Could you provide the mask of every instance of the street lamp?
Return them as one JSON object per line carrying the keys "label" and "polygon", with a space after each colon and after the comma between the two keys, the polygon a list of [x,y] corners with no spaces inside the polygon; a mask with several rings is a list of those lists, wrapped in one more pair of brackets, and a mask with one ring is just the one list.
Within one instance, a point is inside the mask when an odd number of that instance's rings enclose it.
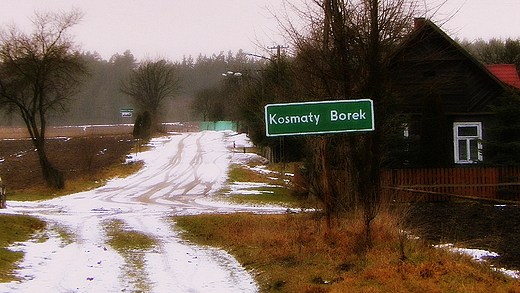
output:
{"label": "street lamp", "polygon": [[234,76],[238,77],[242,76],[242,73],[238,72],[229,71],[225,73],[222,73],[222,76],[226,77],[230,76]]}
{"label": "street lamp", "polygon": [[271,61],[272,61],[272,59],[261,55],[250,53],[246,53],[246,55],[248,55],[264,59]]}

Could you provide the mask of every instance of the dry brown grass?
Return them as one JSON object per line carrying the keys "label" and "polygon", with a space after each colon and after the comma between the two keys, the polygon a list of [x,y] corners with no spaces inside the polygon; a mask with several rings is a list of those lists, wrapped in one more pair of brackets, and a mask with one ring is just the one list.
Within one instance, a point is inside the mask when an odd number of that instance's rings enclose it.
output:
{"label": "dry brown grass", "polygon": [[[254,272],[263,292],[299,292],[309,293],[332,292],[520,292],[519,282],[492,271],[488,266],[471,261],[468,257],[433,248],[425,243],[400,236],[393,217],[388,214],[380,215],[374,224],[373,247],[367,250],[362,241],[363,225],[356,217],[336,219],[332,229],[327,229],[325,221],[319,214],[296,214],[274,215],[232,214],[228,215],[204,215],[175,218],[179,226],[187,231],[186,238],[199,243],[224,248],[232,254],[247,268]],[[402,250],[406,253],[403,259]]]}
{"label": "dry brown grass", "polygon": [[5,248],[14,243],[26,241],[32,237],[33,237],[35,232],[43,230],[46,226],[46,223],[41,220],[34,217],[23,215],[14,215],[0,214],[0,282],[8,282],[18,280],[13,271],[17,268],[16,262],[23,258],[24,253],[19,251],[15,252]]}
{"label": "dry brown grass", "polygon": [[115,164],[93,173],[89,172],[70,180],[66,182],[65,188],[58,190],[52,188],[46,185],[38,185],[27,189],[11,190],[8,194],[7,199],[10,200],[24,201],[45,200],[65,195],[89,190],[103,186],[106,182],[108,180],[116,178],[124,178],[137,172],[142,168],[143,164],[141,161],[129,164]]}

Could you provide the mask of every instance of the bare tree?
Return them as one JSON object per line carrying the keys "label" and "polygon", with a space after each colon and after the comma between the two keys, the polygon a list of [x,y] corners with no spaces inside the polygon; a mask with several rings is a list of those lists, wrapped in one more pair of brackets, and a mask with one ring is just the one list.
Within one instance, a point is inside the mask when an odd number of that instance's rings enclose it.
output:
{"label": "bare tree", "polygon": [[[378,213],[382,202],[380,182],[380,172],[384,153],[383,144],[384,138],[395,126],[396,102],[388,90],[387,65],[400,40],[408,34],[412,28],[413,20],[418,8],[415,1],[403,0],[360,0],[354,1],[332,0],[308,0],[306,10],[297,10],[305,25],[298,24],[298,29],[294,22],[282,23],[284,29],[292,41],[292,45],[295,49],[297,71],[302,91],[299,95],[310,100],[325,100],[367,98],[374,100],[376,130],[371,133],[338,135],[323,137],[309,137],[309,144],[312,148],[314,171],[310,179],[317,196],[323,200],[327,214],[338,213],[354,209],[360,210],[365,223],[367,247],[370,245],[370,235],[371,223]],[[338,185],[346,183],[346,188],[338,188]]]}
{"label": "bare tree", "polygon": [[209,89],[205,89],[197,92],[193,101],[192,102],[191,107],[193,111],[198,113],[203,116],[203,121],[214,120],[219,120],[222,115],[218,115],[219,109],[222,110],[222,99],[220,98],[221,94],[219,88],[213,88]]}
{"label": "bare tree", "polygon": [[161,108],[165,99],[174,97],[180,92],[180,80],[178,76],[176,66],[171,62],[164,60],[153,61],[149,60],[140,64],[121,84],[121,91],[130,96],[138,109],[143,112],[147,111],[152,115],[152,124],[157,125],[159,118]]}
{"label": "bare tree", "polygon": [[83,76],[87,73],[86,68],[79,53],[75,49],[71,40],[66,33],[69,28],[80,22],[83,16],[81,12],[74,10],[68,13],[37,13],[33,19],[34,31],[30,34],[25,34],[13,26],[3,31],[0,36],[0,106],[10,114],[16,113],[20,115],[25,123],[39,156],[40,163],[45,180],[50,186],[60,189],[64,187],[63,174],[52,166],[46,155],[45,148],[45,133],[48,115],[53,112],[65,110],[72,96],[77,92]]}

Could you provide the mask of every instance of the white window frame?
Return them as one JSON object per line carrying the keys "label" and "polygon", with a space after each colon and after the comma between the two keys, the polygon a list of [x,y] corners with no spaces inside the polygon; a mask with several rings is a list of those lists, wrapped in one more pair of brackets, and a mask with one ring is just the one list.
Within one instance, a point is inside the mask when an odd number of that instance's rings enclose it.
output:
{"label": "white window frame", "polygon": [[410,137],[409,124],[407,123],[403,123],[401,124],[403,132],[403,137],[408,138]]}
{"label": "white window frame", "polygon": [[[455,122],[453,127],[454,143],[454,160],[456,164],[471,164],[483,160],[482,153],[482,143],[481,145],[482,137],[482,122]],[[459,135],[459,127],[477,127],[477,135]],[[477,154],[476,160],[473,158],[471,158],[471,142],[476,140]],[[459,145],[462,141],[466,141],[465,145],[466,149],[465,151],[466,157],[461,159],[461,155]]]}

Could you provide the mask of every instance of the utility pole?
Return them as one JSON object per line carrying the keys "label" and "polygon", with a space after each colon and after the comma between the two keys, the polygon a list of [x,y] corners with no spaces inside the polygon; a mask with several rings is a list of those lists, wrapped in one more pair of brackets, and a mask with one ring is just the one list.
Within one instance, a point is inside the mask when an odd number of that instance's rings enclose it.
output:
{"label": "utility pole", "polygon": [[277,61],[279,62],[281,55],[281,49],[285,49],[289,48],[288,46],[278,45],[275,46],[267,47],[268,49],[272,50],[276,49],[277,51]]}
{"label": "utility pole", "polygon": [[[285,183],[285,174],[286,170],[285,161],[284,156],[285,158],[285,143],[284,138],[282,135],[279,139],[280,154],[281,170],[281,174],[283,182]],[[277,49],[276,58],[276,80],[278,84],[280,81],[280,67],[281,53],[281,49],[285,49],[289,46],[277,45],[276,46],[266,47],[271,50]]]}
{"label": "utility pole", "polygon": [[267,47],[268,49],[272,50],[276,49],[277,50],[276,57],[276,72],[277,70],[276,78],[277,82],[279,82],[280,76],[280,67],[281,53],[281,49],[285,49],[289,48],[288,46],[278,45],[275,46]]}

